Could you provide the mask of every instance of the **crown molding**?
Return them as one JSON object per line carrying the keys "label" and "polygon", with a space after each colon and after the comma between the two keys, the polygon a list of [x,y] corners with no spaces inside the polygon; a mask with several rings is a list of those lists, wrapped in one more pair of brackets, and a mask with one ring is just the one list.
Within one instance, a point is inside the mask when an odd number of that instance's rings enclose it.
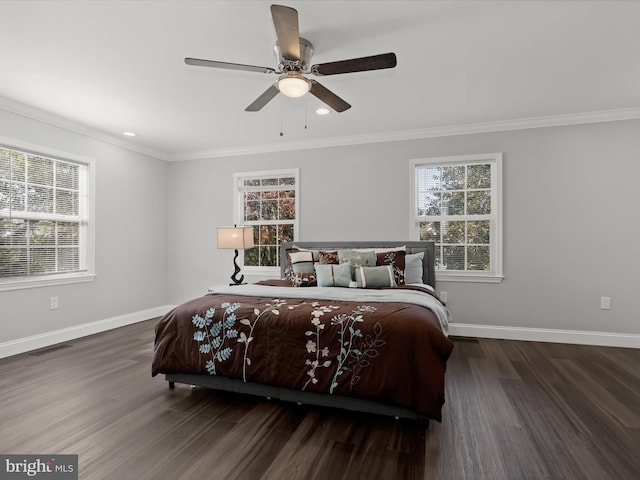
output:
{"label": "crown molding", "polygon": [[228,148],[214,149],[169,156],[168,161],[175,161],[204,159],[310,149],[363,144],[391,142],[450,136],[538,128],[639,119],[640,115],[640,108],[625,108],[612,110],[548,116],[532,117],[518,119],[448,126],[360,135],[327,138],[323,139],[258,145]]}
{"label": "crown molding", "polygon": [[52,113],[0,96],[0,108],[7,111],[42,122],[49,125],[65,129],[88,137],[108,143],[139,153],[163,160],[169,160],[169,155],[165,152],[160,151],[144,147],[103,131]]}
{"label": "crown molding", "polygon": [[0,108],[53,126],[61,128],[133,151],[166,161],[180,161],[238,156],[299,150],[412,140],[441,137],[537,128],[640,119],[640,108],[629,108],[535,117],[498,121],[456,125],[348,136],[333,137],[324,139],[308,140],[214,149],[173,154],[145,147],[106,132],[40,109],[0,96]]}

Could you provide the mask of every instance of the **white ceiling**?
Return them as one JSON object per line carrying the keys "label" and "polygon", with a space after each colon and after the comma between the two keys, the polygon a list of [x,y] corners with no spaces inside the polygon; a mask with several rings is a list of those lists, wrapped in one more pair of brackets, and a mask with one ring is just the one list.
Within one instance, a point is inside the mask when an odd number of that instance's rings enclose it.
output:
{"label": "white ceiling", "polygon": [[[640,118],[640,1],[282,1],[298,10],[301,35],[314,43],[313,64],[395,51],[399,63],[395,69],[314,78],[353,105],[350,110],[321,117],[313,112],[320,102],[310,95],[295,100],[280,95],[256,114],[243,110],[275,80],[274,75],[186,66],[185,56],[276,68],[273,47],[275,35],[267,1],[4,1],[0,1],[0,107],[110,140],[169,160],[311,145],[428,134],[452,127],[507,124],[515,120],[608,112],[609,117]],[[130,140],[121,136],[122,131],[135,131],[138,136]]]}

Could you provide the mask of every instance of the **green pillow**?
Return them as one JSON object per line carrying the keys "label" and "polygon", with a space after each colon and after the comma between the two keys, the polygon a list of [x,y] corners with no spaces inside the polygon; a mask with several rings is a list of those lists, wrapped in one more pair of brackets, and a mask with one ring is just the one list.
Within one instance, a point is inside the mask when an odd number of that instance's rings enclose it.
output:
{"label": "green pillow", "polygon": [[392,265],[383,265],[385,266],[369,267],[355,267],[355,275],[358,288],[370,288],[393,287],[397,287],[394,273]]}
{"label": "green pillow", "polygon": [[318,287],[329,287],[333,286],[338,287],[349,287],[352,280],[351,273],[351,264],[347,262],[340,264],[329,264],[325,265],[321,264],[315,264],[314,266],[316,274]]}

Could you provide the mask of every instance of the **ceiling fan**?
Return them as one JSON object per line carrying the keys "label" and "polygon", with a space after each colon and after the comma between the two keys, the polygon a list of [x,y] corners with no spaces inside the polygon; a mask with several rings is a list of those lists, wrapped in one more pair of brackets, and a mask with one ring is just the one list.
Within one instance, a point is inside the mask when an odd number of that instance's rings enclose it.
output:
{"label": "ceiling fan", "polygon": [[289,97],[300,97],[308,92],[339,113],[349,109],[351,105],[315,80],[306,78],[308,74],[323,76],[391,68],[397,65],[395,53],[388,53],[308,66],[314,50],[312,44],[307,40],[299,36],[298,13],[294,8],[280,5],[271,5],[270,9],[274,23],[277,39],[274,49],[278,64],[277,69],[265,67],[191,58],[185,58],[185,63],[189,65],[266,73],[279,75],[279,79],[244,110],[250,112],[259,111],[280,92]]}

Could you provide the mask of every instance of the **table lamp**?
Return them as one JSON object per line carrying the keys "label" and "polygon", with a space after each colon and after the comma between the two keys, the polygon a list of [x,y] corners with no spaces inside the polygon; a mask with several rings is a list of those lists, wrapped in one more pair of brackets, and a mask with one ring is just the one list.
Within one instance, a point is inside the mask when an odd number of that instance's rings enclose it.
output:
{"label": "table lamp", "polygon": [[254,246],[253,235],[253,227],[249,226],[239,226],[234,225],[233,227],[217,227],[217,243],[219,249],[235,249],[234,262],[234,272],[231,278],[233,282],[229,285],[238,285],[243,284],[244,275],[237,277],[241,270],[237,263],[238,254],[238,250],[251,248]]}

